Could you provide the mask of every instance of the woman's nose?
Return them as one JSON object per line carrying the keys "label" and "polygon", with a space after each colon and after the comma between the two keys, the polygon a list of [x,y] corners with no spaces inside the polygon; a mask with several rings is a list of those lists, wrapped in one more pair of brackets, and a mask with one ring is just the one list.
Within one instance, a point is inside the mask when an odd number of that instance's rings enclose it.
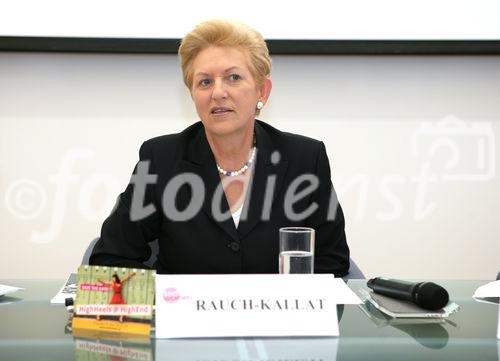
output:
{"label": "woman's nose", "polygon": [[226,99],[228,96],[226,88],[224,83],[223,78],[216,78],[214,81],[212,96],[213,99]]}

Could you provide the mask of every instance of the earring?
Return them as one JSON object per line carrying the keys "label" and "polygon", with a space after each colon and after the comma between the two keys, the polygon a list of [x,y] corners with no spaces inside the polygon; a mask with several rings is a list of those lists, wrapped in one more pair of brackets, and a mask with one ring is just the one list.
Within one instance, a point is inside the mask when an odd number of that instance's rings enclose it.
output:
{"label": "earring", "polygon": [[261,110],[262,109],[264,105],[262,101],[258,100],[260,101],[258,101],[256,106],[257,110]]}

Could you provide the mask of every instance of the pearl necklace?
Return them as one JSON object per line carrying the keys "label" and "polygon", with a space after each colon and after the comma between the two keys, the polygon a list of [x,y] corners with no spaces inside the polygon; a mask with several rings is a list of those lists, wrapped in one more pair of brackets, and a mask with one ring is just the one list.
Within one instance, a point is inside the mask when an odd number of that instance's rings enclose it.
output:
{"label": "pearl necklace", "polygon": [[233,176],[237,176],[245,173],[248,168],[250,167],[254,160],[256,152],[256,147],[254,146],[250,157],[240,169],[235,171],[227,171],[225,170],[217,164],[217,168],[220,174],[231,177]]}

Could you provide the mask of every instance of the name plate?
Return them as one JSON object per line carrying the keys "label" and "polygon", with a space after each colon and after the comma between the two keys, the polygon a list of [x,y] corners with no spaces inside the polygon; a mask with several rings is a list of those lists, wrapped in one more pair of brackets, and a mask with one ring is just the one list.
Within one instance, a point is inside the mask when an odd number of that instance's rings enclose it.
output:
{"label": "name plate", "polygon": [[[499,304],[498,316],[497,333],[497,339],[499,339],[500,341],[500,306]],[[500,344],[499,346],[499,359],[500,357]]]}
{"label": "name plate", "polygon": [[339,332],[336,308],[337,300],[334,291],[340,287],[344,287],[356,297],[342,281],[330,275],[309,275],[156,275],[156,338],[163,338],[272,336],[338,336]]}

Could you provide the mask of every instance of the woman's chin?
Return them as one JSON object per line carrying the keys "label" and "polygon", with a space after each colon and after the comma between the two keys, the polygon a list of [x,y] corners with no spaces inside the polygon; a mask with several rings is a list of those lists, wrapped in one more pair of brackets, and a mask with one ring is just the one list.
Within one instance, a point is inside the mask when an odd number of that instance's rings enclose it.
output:
{"label": "woman's chin", "polygon": [[218,118],[214,119],[212,118],[209,122],[203,121],[203,123],[207,132],[212,134],[216,136],[227,136],[232,135],[238,133],[244,133],[246,129],[250,129],[249,131],[253,132],[252,128],[246,126],[240,122],[235,119],[225,118]]}

